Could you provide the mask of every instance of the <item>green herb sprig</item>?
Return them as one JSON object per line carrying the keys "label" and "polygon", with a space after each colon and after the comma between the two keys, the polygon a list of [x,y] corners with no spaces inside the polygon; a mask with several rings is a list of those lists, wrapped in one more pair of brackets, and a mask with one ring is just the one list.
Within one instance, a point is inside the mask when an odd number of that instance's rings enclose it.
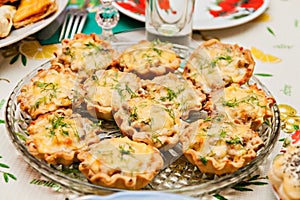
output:
{"label": "green herb sprig", "polygon": [[[0,173],[4,174],[3,175],[4,180],[7,184],[11,178],[13,180],[17,180],[17,179],[14,175],[10,173],[0,169]],[[0,168],[7,169],[11,168],[6,164],[0,162]],[[0,156],[1,159],[3,157],[1,156]]]}
{"label": "green herb sprig", "polygon": [[[3,98],[0,102],[0,110],[1,110],[5,102],[5,100]],[[2,119],[0,119],[0,124],[4,124],[6,122]]]}

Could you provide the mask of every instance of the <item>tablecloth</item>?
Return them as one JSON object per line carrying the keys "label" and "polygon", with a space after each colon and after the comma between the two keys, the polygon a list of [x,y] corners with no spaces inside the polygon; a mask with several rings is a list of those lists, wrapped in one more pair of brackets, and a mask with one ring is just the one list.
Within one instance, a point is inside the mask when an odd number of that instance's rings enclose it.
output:
{"label": "tablecloth", "polygon": [[[88,34],[92,33],[101,34],[102,30],[98,25],[95,19],[95,14],[97,9],[99,9],[99,1],[90,1],[90,3],[88,9],[89,11],[86,24],[83,28],[82,32]],[[121,14],[121,15],[120,19],[118,23],[113,29],[113,31],[115,34],[140,28],[145,26],[144,22],[141,22],[133,19],[125,15]],[[43,41],[40,41],[41,44],[50,44],[57,43],[60,35],[61,28],[59,28],[55,33],[55,34],[48,39]],[[69,4],[68,4],[67,8],[76,8],[80,7],[83,1],[81,0],[77,0],[75,1],[69,0]]]}
{"label": "tablecloth", "polygon": [[[193,38],[194,42],[199,44],[208,38],[217,38],[226,43],[236,43],[252,51],[256,64],[254,73],[271,92],[279,105],[284,105],[294,109],[300,113],[300,85],[299,76],[300,68],[298,58],[300,50],[300,14],[299,10],[300,2],[297,0],[272,0],[267,10],[259,17],[251,21],[241,25],[225,29],[205,31],[194,31]],[[4,113],[6,102],[10,94],[18,82],[28,73],[51,58],[51,55],[30,53],[24,44],[30,44],[29,46],[36,46],[36,51],[43,49],[44,52],[50,51],[58,47],[52,44],[57,34],[43,45],[41,45],[32,37],[27,38],[11,46],[0,49],[0,158],[0,199],[16,199],[31,200],[36,199],[53,200],[70,199],[77,196],[70,191],[63,191],[59,184],[50,181],[34,170],[27,164],[16,150],[9,137],[5,126]],[[223,190],[215,194],[210,194],[200,199],[228,199],[232,200],[245,199],[258,199],[271,200],[276,199],[271,186],[268,181],[267,174],[272,159],[280,152],[284,145],[285,138],[291,134],[294,134],[299,126],[299,122],[295,121],[290,125],[287,118],[299,117],[299,113],[293,113],[293,116],[289,116],[282,119],[282,127],[281,134],[270,156],[254,175],[232,187]],[[138,27],[142,27],[143,23],[134,20],[122,14],[119,26],[123,27],[120,31],[130,30]],[[144,39],[144,30],[120,34],[124,38]],[[88,23],[84,30],[85,33],[95,32],[99,33],[99,29],[95,29],[95,22]],[[91,22],[94,14],[90,12]]]}

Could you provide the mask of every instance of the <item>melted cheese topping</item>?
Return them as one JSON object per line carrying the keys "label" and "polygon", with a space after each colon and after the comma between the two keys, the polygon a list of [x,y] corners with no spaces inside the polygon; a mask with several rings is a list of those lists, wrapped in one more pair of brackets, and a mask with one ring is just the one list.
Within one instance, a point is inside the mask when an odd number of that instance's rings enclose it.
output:
{"label": "melted cheese topping", "polygon": [[106,42],[99,39],[97,35],[93,34],[88,35],[80,34],[76,34],[74,39],[66,39],[62,41],[62,51],[57,53],[57,62],[62,63],[66,66],[71,68],[74,71],[78,72],[80,77],[86,78],[90,75],[95,71],[101,69],[106,69],[110,65],[111,65],[113,61],[115,56],[115,52],[112,48],[109,43]]}
{"label": "melted cheese topping", "polygon": [[[145,144],[132,141],[126,137],[124,138],[114,138],[103,140],[100,142],[91,146],[89,151],[79,154],[79,158],[82,162],[79,167],[83,172],[91,181],[101,185],[120,187],[123,188],[135,188],[135,189],[143,187],[152,179],[163,166],[163,161],[158,150],[151,146]],[[118,182],[124,182],[124,185],[118,185]]]}
{"label": "melted cheese topping", "polygon": [[161,75],[166,74],[171,71],[177,70],[180,64],[180,59],[177,55],[170,47],[158,43],[152,42],[144,41],[136,45],[130,47],[123,52],[119,59],[120,66],[124,68],[124,71],[133,72],[142,78],[147,79],[151,79],[157,76]]}
{"label": "melted cheese topping", "polygon": [[[186,129],[180,139],[183,145],[183,150],[185,154],[191,154],[192,158],[191,162],[196,163],[200,170],[204,172],[214,173],[219,174],[228,173],[227,168],[232,172],[243,166],[256,156],[255,152],[264,144],[262,140],[257,133],[250,129],[249,126],[236,124],[230,121],[215,118],[210,121],[199,120],[191,124],[191,126]],[[211,161],[210,165],[206,165],[208,161]]]}
{"label": "melted cheese topping", "polygon": [[177,118],[176,120],[175,115],[171,109],[169,110],[164,106],[163,106],[158,102],[154,101],[150,99],[136,98],[134,98],[129,100],[130,112],[130,120],[131,126],[142,131],[156,132],[162,129],[167,129],[172,128],[175,124],[179,124],[179,119]]}
{"label": "melted cheese topping", "polygon": [[30,134],[25,143],[29,146],[29,149],[32,154],[39,155],[39,157],[46,159],[48,161],[44,155],[49,156],[54,156],[56,161],[48,163],[56,164],[60,159],[62,160],[66,158],[59,155],[68,155],[72,157],[70,161],[65,162],[73,162],[74,157],[76,152],[83,149],[87,147],[88,140],[92,138],[97,141],[98,140],[95,134],[96,130],[92,124],[92,122],[85,118],[81,118],[79,114],[72,114],[72,110],[66,110],[62,112],[59,111],[49,114],[42,115],[35,120],[31,122],[27,129],[29,134]]}
{"label": "melted cheese topping", "polygon": [[208,93],[215,89],[221,88],[229,84],[234,83],[243,84],[249,80],[252,75],[254,68],[255,63],[251,55],[250,51],[242,48],[237,45],[225,44],[220,42],[216,40],[210,40],[205,42],[194,51],[190,57],[185,67],[183,75],[187,78],[191,80],[195,85],[202,87],[203,90]]}
{"label": "melted cheese topping", "polygon": [[54,69],[47,70],[40,70],[36,76],[31,79],[30,83],[24,86],[21,90],[18,100],[22,109],[29,113],[32,118],[36,118],[38,115],[46,113],[50,111],[54,111],[61,107],[70,107],[75,99],[75,94],[76,86],[78,85],[76,77],[78,77],[73,73],[67,70],[59,72]]}
{"label": "melted cheese topping", "polygon": [[114,114],[114,118],[120,129],[124,135],[130,137],[135,141],[144,142],[144,143],[153,145],[158,148],[163,148],[167,149],[172,147],[178,142],[181,125],[179,112],[175,109],[170,108],[151,98],[141,96],[137,96],[130,99],[124,102],[119,104]]}
{"label": "melted cheese topping", "polygon": [[87,91],[85,99],[87,103],[87,108],[92,115],[102,119],[110,120],[114,119],[111,112],[112,110],[112,101],[114,92],[120,93],[123,99],[129,98],[138,90],[140,86],[139,84],[139,80],[135,74],[128,73],[112,70],[99,70],[84,82],[84,89]]}
{"label": "melted cheese topping", "polygon": [[[154,160],[155,155],[159,159],[158,153],[155,149],[149,146],[142,143],[134,142],[126,138],[115,138],[101,141],[100,143],[96,145],[91,147],[90,153],[103,164],[101,167],[101,172],[110,174],[107,172],[113,169],[120,169],[123,175],[131,176],[135,176],[139,174],[150,173],[157,171],[157,163],[160,168],[162,165],[162,159]],[[155,162],[155,164],[152,163]]]}
{"label": "melted cheese topping", "polygon": [[143,88],[154,95],[156,100],[160,101],[163,104],[168,105],[173,104],[173,109],[178,109],[181,113],[181,119],[187,120],[191,111],[200,111],[202,108],[202,104],[206,100],[206,96],[199,90],[195,90],[193,86],[188,83],[185,79],[179,79],[174,73],[170,73],[162,76],[155,77],[152,81],[145,81]]}
{"label": "melted cheese topping", "polygon": [[[267,118],[272,116],[271,106],[275,103],[275,99],[266,97],[266,94],[262,90],[258,89],[256,85],[251,85],[246,88],[241,88],[240,85],[232,85],[225,88],[221,93],[221,97],[217,97],[220,99],[213,100],[219,111],[224,110],[230,118],[234,121],[238,123],[246,124],[250,124],[254,128],[259,127],[265,120]],[[214,94],[211,95],[214,96]]]}

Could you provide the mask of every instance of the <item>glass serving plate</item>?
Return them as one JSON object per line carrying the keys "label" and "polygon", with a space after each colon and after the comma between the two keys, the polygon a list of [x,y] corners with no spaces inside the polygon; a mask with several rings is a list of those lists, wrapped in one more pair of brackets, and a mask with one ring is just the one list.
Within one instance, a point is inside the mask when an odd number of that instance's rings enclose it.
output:
{"label": "glass serving plate", "polygon": [[[165,166],[155,178],[146,187],[141,190],[146,191],[158,191],[175,193],[179,193],[195,197],[199,197],[208,194],[216,192],[220,189],[234,185],[256,171],[258,168],[267,158],[274,146],[280,133],[280,119],[278,106],[276,104],[272,107],[273,117],[268,120],[268,123],[264,123],[259,130],[259,134],[262,138],[265,144],[257,153],[257,157],[245,166],[231,174],[219,176],[208,174],[204,174],[199,171],[197,167],[188,162],[182,154],[180,143],[168,151],[162,152],[162,155],[165,162]],[[124,190],[113,188],[109,188],[93,184],[89,182],[78,169],[78,164],[74,164],[68,167],[60,165],[56,166],[50,165],[43,161],[38,159],[29,153],[25,141],[27,136],[26,128],[31,119],[21,111],[17,101],[17,97],[20,93],[21,88],[30,81],[33,76],[41,69],[46,69],[51,66],[49,61],[36,69],[23,78],[17,85],[9,97],[5,111],[6,125],[10,137],[16,148],[21,154],[26,162],[44,176],[57,183],[68,190],[83,194],[92,194],[105,195]],[[174,49],[182,59],[182,64],[184,64],[192,49],[178,45],[174,45]],[[254,76],[249,80],[249,84],[256,83],[258,87],[263,89],[267,96],[272,96],[271,92]],[[121,51],[134,43],[131,42],[113,44],[114,49]],[[110,133],[114,132],[112,127],[107,130],[107,136],[111,137]]]}

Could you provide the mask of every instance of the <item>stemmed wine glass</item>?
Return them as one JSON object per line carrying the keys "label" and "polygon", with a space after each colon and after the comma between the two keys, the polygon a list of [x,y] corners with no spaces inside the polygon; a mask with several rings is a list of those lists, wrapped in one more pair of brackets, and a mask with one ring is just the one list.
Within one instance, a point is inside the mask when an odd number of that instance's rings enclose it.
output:
{"label": "stemmed wine glass", "polygon": [[96,13],[96,21],[98,25],[102,28],[102,33],[100,36],[100,38],[111,42],[115,42],[118,40],[117,39],[113,33],[112,29],[117,25],[120,16],[118,11],[112,4],[114,0],[100,0],[100,7]]}

